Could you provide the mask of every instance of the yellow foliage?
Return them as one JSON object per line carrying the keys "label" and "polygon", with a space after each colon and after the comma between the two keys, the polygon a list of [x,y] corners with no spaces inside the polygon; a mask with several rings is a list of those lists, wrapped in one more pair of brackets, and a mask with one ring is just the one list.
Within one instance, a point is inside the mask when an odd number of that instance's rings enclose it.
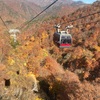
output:
{"label": "yellow foliage", "polygon": [[94,46],[94,50],[95,49],[98,51],[100,51],[100,46]]}
{"label": "yellow foliage", "polygon": [[24,66],[27,66],[26,62],[25,64],[24,62]]}
{"label": "yellow foliage", "polygon": [[31,72],[29,72],[26,76],[26,77],[30,77],[31,78],[35,81],[37,81],[36,78],[36,76]]}
{"label": "yellow foliage", "polygon": [[31,75],[31,77],[35,77],[35,75],[31,72],[30,72],[26,75],[30,77]]}
{"label": "yellow foliage", "polygon": [[44,31],[42,34],[42,39],[44,39],[48,37],[48,34]]}
{"label": "yellow foliage", "polygon": [[94,58],[92,58],[92,61],[96,61],[96,59]]}
{"label": "yellow foliage", "polygon": [[12,71],[8,71],[7,74],[9,75],[13,75],[14,72]]}
{"label": "yellow foliage", "polygon": [[37,52],[39,52],[37,58],[38,61],[42,61],[41,60],[49,55],[48,51],[45,49],[41,49]]}
{"label": "yellow foliage", "polygon": [[11,84],[14,85],[18,85],[18,82],[13,80],[12,82],[11,80]]}
{"label": "yellow foliage", "polygon": [[57,77],[56,78],[57,81],[61,81],[61,78]]}
{"label": "yellow foliage", "polygon": [[32,36],[30,40],[33,41],[35,40],[34,36]]}
{"label": "yellow foliage", "polygon": [[30,46],[33,47],[33,42],[29,41],[28,40],[25,44],[25,45],[28,49]]}
{"label": "yellow foliage", "polygon": [[48,55],[48,51],[45,49],[43,49],[43,56],[47,57]]}
{"label": "yellow foliage", "polygon": [[41,98],[40,98],[36,98],[36,100],[45,100]]}
{"label": "yellow foliage", "polygon": [[15,62],[10,56],[8,59],[8,63],[9,65],[13,65]]}

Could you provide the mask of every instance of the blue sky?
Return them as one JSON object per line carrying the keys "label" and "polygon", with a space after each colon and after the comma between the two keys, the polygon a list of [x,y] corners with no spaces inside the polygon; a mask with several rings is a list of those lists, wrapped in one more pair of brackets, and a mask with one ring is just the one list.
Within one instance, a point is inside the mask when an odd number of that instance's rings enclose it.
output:
{"label": "blue sky", "polygon": [[97,0],[73,0],[76,1],[82,1],[86,3],[92,3],[96,1]]}

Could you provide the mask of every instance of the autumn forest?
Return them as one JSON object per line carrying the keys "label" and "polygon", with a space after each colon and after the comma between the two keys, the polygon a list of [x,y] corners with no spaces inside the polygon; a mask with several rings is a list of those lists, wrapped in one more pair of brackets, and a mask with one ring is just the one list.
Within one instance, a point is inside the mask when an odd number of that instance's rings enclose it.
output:
{"label": "autumn forest", "polygon": [[[33,21],[26,26],[22,28],[18,34],[16,34],[16,42],[14,37],[10,32],[9,34],[9,29],[13,29],[17,27],[21,26],[26,22],[31,19],[40,12],[46,7],[54,0],[48,1],[50,0],[44,0],[43,6],[39,4],[39,0],[33,0],[33,2],[30,0],[0,0],[0,14],[1,18],[0,23],[0,100],[100,100],[100,1],[97,1],[92,4],[86,4],[82,2],[75,2],[72,0],[66,0],[66,4],[64,0],[59,1],[38,17]],[[65,30],[65,27],[69,25],[73,25],[73,28],[69,31],[72,36],[72,46],[69,48],[60,48],[56,46],[53,40],[53,35],[56,31],[54,27],[57,23],[61,25],[61,30]],[[3,18],[4,24],[2,21]]]}

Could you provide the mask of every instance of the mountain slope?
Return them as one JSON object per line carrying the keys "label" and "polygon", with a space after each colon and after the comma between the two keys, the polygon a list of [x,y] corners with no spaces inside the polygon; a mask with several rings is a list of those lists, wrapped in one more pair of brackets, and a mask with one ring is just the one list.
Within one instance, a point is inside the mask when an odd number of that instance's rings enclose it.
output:
{"label": "mountain slope", "polygon": [[[70,14],[77,10],[78,9],[83,7],[87,5],[86,4],[82,2],[81,3],[79,2],[69,1],[71,2],[67,1],[59,1],[55,4],[50,8],[49,8],[47,12],[45,13],[43,18],[46,19],[54,18],[59,17]],[[61,2],[62,2],[62,3],[61,4]],[[68,2],[68,3],[67,4],[67,2]]]}
{"label": "mountain slope", "polygon": [[[38,0],[27,0],[27,1],[36,3],[38,5],[42,7],[44,7],[54,2],[56,0],[40,0],[42,1]],[[64,4],[69,5],[76,3],[74,4],[83,4],[83,2],[79,1],[67,0],[58,0],[55,5],[57,6],[58,5],[63,5],[61,4],[66,5]]]}
{"label": "mountain slope", "polygon": [[[7,40],[8,38],[4,35],[8,35],[2,33],[2,27],[0,27],[0,35],[1,33],[0,42],[0,93],[0,97],[4,100],[8,99],[11,100],[66,100],[99,100],[100,98],[100,13],[97,13],[93,15],[80,19],[80,17],[97,12],[98,12],[100,7],[100,3],[96,1],[93,5],[89,5],[85,7],[79,9],[73,13],[67,16],[63,16],[62,18],[53,19],[44,21],[44,22],[32,26],[32,29],[29,29],[22,34],[18,35],[18,40],[19,44],[11,45],[11,43]],[[71,48],[65,48],[61,49],[54,45],[53,39],[53,35],[55,31],[53,27],[56,23],[63,23],[61,29],[67,27],[65,26],[71,24],[74,26],[71,32],[73,39],[73,43]],[[77,19],[76,21],[72,21],[72,23],[67,23],[71,20],[75,20],[73,19]]]}
{"label": "mountain slope", "polygon": [[[41,8],[32,2],[32,3],[25,0],[0,0],[0,13],[2,18],[7,22],[8,22],[9,25],[9,22],[16,23],[14,22],[20,23],[20,21],[22,22],[29,19],[34,16],[39,12],[41,11]],[[19,22],[17,21],[18,19],[19,21]]]}
{"label": "mountain slope", "polygon": [[[33,2],[42,7],[44,7],[50,4],[56,0],[26,0],[32,2]],[[57,6],[59,4],[69,4],[73,2],[73,0],[58,0],[57,2]]]}
{"label": "mountain slope", "polygon": [[[43,1],[41,0],[42,1],[36,0],[15,0],[17,1],[11,0],[0,0],[0,12],[1,16],[8,25],[15,24],[22,24],[20,23],[27,21],[25,20],[29,20],[39,13],[42,9],[46,9],[45,8],[44,6],[44,3],[46,7],[48,5],[51,4],[51,2],[55,1],[53,0],[52,1],[48,0]],[[70,13],[75,11],[78,8],[83,5],[82,3],[77,6],[73,6],[74,4],[73,3],[75,2],[67,0],[66,1],[62,0],[60,1],[59,1],[50,8],[48,9],[47,13],[43,13],[46,15],[44,15],[45,17],[43,18],[47,18],[50,17],[66,15]],[[44,7],[44,8],[39,7],[42,6]],[[36,6],[38,5],[40,4],[40,6]],[[43,5],[41,5],[42,3]],[[72,3],[73,5],[71,5]],[[20,21],[17,21],[18,20]]]}
{"label": "mountain slope", "polygon": [[[95,12],[98,12],[100,7],[100,3],[96,2],[92,5],[89,5],[86,7],[81,8],[76,11],[68,16],[65,16],[61,18],[62,19],[58,18],[55,20],[57,21],[53,20],[46,21],[37,27],[35,27],[36,29],[33,34],[33,29],[28,33],[32,33],[31,34],[23,40],[23,49],[28,47],[27,51],[22,50],[24,54],[23,55],[27,53],[26,58],[30,57],[29,58],[27,64],[28,69],[34,73],[36,73],[41,82],[40,82],[41,87],[50,98],[52,100],[57,100],[59,97],[59,100],[69,100],[73,99],[78,100],[84,100],[95,99],[99,100],[100,90],[100,39],[100,13],[95,14],[91,16],[85,17],[81,19],[75,21],[71,23],[68,23],[68,21],[76,19],[86,15],[91,14]],[[54,23],[58,23],[60,22],[65,23],[61,26],[64,27],[67,25],[71,24],[74,26],[72,30],[73,43],[71,48],[68,48],[60,49],[54,45],[53,40],[54,28],[53,30]],[[64,71],[64,73],[63,74],[62,67]],[[59,62],[60,66],[58,64]],[[26,34],[27,36],[27,31]],[[56,93],[56,98],[55,96]]]}
{"label": "mountain slope", "polygon": [[[51,18],[61,17],[62,16],[67,15],[73,12],[79,8],[86,6],[86,4],[82,2],[77,1],[79,2],[77,2],[72,0],[68,1],[70,0],[59,0],[46,11],[45,12],[43,15],[43,16],[40,17],[40,19],[47,20]],[[34,0],[32,1],[30,0],[27,1],[33,2],[40,6],[44,9],[49,5],[55,1],[53,0],[50,1],[48,0],[43,1],[45,0],[42,1],[42,0],[41,1],[37,0],[38,1]]]}

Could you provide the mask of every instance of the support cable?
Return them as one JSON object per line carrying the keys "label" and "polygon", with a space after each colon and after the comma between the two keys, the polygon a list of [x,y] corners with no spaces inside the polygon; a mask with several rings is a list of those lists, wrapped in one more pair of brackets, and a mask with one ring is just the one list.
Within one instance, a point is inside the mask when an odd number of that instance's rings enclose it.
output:
{"label": "support cable", "polygon": [[8,32],[9,30],[9,29],[4,21],[0,15],[0,18],[7,30]]}
{"label": "support cable", "polygon": [[48,6],[42,11],[39,13],[34,17],[30,20],[26,22],[19,28],[20,30],[26,26],[30,23],[36,18],[39,16],[45,11],[57,2],[59,0],[56,0]]}

